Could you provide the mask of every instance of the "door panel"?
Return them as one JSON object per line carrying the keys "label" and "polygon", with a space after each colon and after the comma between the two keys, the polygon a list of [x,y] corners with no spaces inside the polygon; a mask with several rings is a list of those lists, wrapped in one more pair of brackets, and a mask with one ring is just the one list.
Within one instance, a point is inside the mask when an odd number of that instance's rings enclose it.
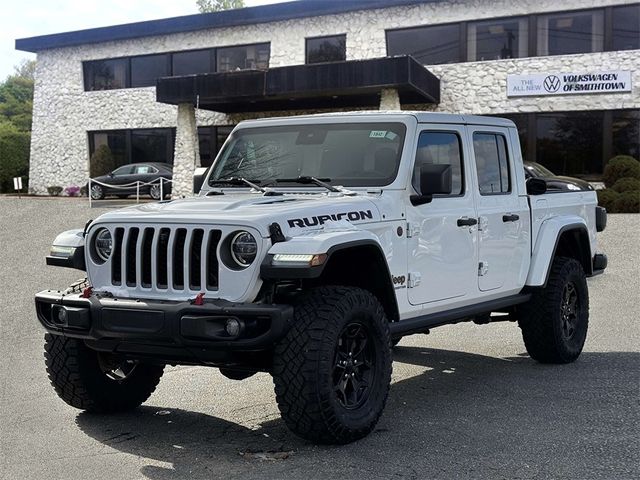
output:
{"label": "door panel", "polygon": [[[465,128],[437,125],[425,125],[418,137],[413,184],[417,192],[420,184],[416,180],[421,164],[427,163],[440,164],[451,164],[453,173],[453,195],[436,195],[430,203],[417,206],[409,205],[407,211],[408,229],[412,232],[408,241],[409,303],[416,305],[475,294],[477,290],[476,276],[477,272],[476,225],[457,225],[461,217],[476,218],[473,193],[468,187],[469,167],[462,153],[465,140]],[[415,285],[411,280],[415,280],[420,275],[419,284]]]}
{"label": "door panel", "polygon": [[478,216],[478,289],[484,291],[511,287],[516,283],[520,268],[520,264],[527,255],[526,248],[529,214],[526,198],[519,198],[514,172],[514,164],[510,148],[509,134],[507,128],[489,127],[469,127],[478,185],[474,190]]}

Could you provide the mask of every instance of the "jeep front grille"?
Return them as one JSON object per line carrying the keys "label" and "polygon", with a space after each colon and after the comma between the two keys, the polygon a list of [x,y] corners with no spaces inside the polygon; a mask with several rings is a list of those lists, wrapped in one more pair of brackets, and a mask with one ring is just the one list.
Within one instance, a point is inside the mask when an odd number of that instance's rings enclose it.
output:
{"label": "jeep front grille", "polygon": [[111,283],[116,286],[158,290],[192,291],[217,290],[219,285],[219,265],[217,255],[217,249],[221,236],[221,231],[216,229],[207,229],[188,226],[182,227],[163,227],[146,226],[142,227],[115,227],[114,244],[111,262]]}

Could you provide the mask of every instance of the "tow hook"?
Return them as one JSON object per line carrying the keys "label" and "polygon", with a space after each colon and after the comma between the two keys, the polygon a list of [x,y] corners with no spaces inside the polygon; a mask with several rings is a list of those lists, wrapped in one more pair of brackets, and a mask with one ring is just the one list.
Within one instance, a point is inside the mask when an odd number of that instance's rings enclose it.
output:
{"label": "tow hook", "polygon": [[85,298],[90,298],[93,292],[93,288],[91,287],[86,287],[83,291],[81,297],[87,299]]}
{"label": "tow hook", "polygon": [[191,302],[193,305],[202,306],[204,303],[204,297],[205,293],[203,292],[199,293],[197,295]]}

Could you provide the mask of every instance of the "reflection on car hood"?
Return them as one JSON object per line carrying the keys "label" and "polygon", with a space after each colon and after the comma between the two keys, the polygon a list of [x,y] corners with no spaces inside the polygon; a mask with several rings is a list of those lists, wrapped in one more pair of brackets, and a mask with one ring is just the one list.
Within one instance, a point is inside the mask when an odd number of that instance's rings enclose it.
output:
{"label": "reflection on car hood", "polygon": [[546,177],[543,179],[547,182],[547,186],[551,189],[565,190],[569,190],[569,187],[566,185],[574,185],[582,190],[594,190],[590,183],[584,180],[572,177],[564,176],[555,176],[553,177]]}

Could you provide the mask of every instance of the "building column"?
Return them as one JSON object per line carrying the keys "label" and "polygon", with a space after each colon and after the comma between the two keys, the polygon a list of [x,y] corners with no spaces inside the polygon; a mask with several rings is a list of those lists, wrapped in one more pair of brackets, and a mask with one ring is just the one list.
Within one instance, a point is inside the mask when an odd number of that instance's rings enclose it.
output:
{"label": "building column", "polygon": [[386,110],[384,111],[393,110],[401,110],[399,95],[397,89],[381,89],[380,104],[379,110]]}
{"label": "building column", "polygon": [[172,198],[177,198],[193,195],[193,176],[196,166],[199,165],[199,147],[196,123],[195,110],[193,104],[178,104],[176,137],[175,141]]}

